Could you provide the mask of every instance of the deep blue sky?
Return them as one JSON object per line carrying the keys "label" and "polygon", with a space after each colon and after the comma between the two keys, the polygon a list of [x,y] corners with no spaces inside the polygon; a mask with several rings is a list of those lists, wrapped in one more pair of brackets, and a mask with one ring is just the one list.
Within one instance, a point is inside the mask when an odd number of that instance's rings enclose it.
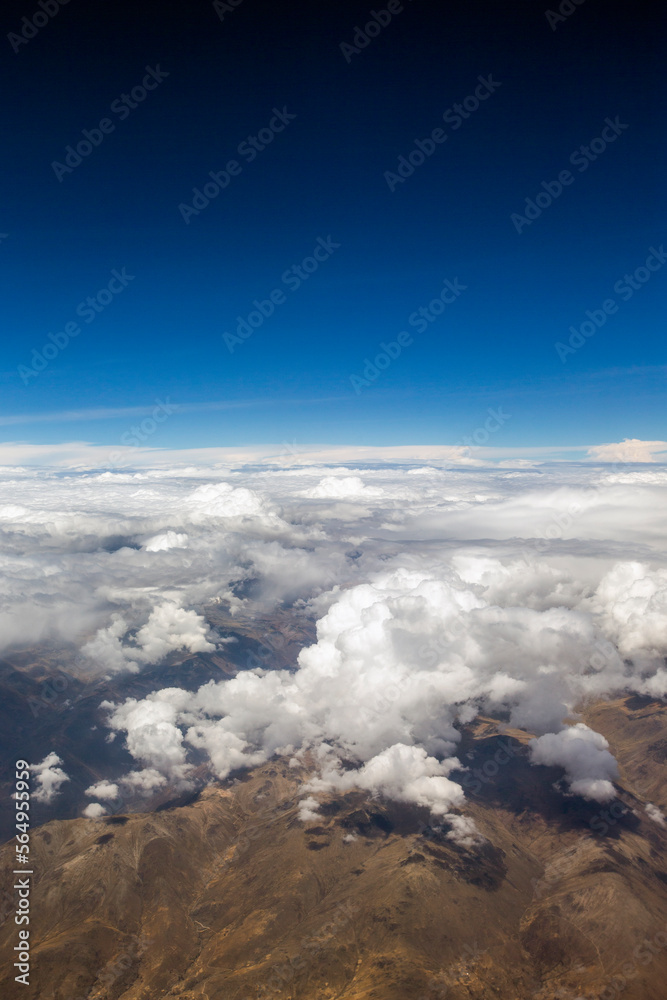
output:
{"label": "deep blue sky", "polygon": [[[664,190],[664,19],[659,4],[625,5],[586,0],[552,31],[541,3],[407,2],[364,50],[345,58],[340,46],[385,5],[324,0],[279,4],[244,0],[221,20],[211,3],[124,5],[71,1],[15,53],[7,36],[41,8],[24,0],[3,7],[2,94],[2,302],[5,330],[1,413],[10,417],[95,409],[149,408],[166,397],[187,407],[150,442],[158,446],[185,447],[292,441],[349,444],[454,444],[482,423],[490,406],[512,414],[492,443],[501,446],[577,445],[630,438],[665,439],[664,266],[630,296],[613,286],[667,240]],[[3,441],[116,443],[130,422],[123,413],[112,418],[13,422],[0,426]],[[90,323],[34,377],[23,373],[46,342],[76,318],[77,304],[101,290],[123,268],[135,279]],[[286,295],[272,316],[231,354],[222,337],[277,287]],[[232,158],[243,168],[214,201],[186,224],[179,208]],[[404,329],[415,338],[377,379],[356,393],[350,378]],[[510,217],[567,168],[574,181],[519,235]],[[60,183],[52,165],[106,116],[116,127]],[[384,176],[439,126],[448,138],[392,193]],[[554,346],[610,298],[619,309],[564,362]],[[408,326],[408,317],[439,294],[445,277],[467,288],[424,333]],[[280,276],[311,254],[319,236],[341,244],[298,289],[286,287]],[[276,107],[296,116],[251,163],[237,151],[240,142],[268,125]],[[628,126],[584,172],[569,162],[570,154],[602,133],[607,117]],[[501,84],[457,130],[442,115],[490,75]],[[109,107],[157,65],[168,75],[124,120]],[[253,402],[239,409],[199,410],[196,405],[225,401]]]}

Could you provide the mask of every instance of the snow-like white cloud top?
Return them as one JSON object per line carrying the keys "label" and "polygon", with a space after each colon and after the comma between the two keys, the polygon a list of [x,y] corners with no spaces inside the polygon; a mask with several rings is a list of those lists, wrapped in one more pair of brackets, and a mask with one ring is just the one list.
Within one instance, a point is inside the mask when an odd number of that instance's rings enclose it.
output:
{"label": "snow-like white cloud top", "polygon": [[97,819],[107,815],[107,809],[100,803],[94,802],[87,805],[84,809],[82,815],[87,818]]}
{"label": "snow-like white cloud top", "polygon": [[174,548],[187,548],[188,536],[184,533],[178,533],[171,530],[154,536],[145,543],[144,547],[147,552],[156,552],[167,551]]}
{"label": "snow-like white cloud top", "polygon": [[122,735],[137,769],[89,788],[93,806],[192,782],[195,763],[219,778],[282,753],[312,766],[301,814],[313,818],[321,793],[354,787],[427,807],[463,842],[472,837],[462,787],[455,779],[461,727],[480,712],[500,714],[537,736],[530,750],[532,763],[562,767],[568,792],[602,802],[614,795],[615,762],[603,738],[584,726],[564,724],[583,702],[626,691],[663,698],[667,693],[667,526],[664,518],[667,469],[616,469],[579,465],[447,470],[422,464],[408,468],[301,467],[297,469],[144,471],[70,474],[19,469],[0,472],[0,646],[58,638],[79,648],[75,670],[95,676],[146,669],[175,654],[208,655],[224,642],[211,627],[207,609],[221,606],[243,616],[271,610],[317,620],[317,640],[302,650],[294,670],[274,669],[271,661],[191,692],[174,686],[104,707],[111,733]]}
{"label": "snow-like white cloud top", "polygon": [[356,771],[340,771],[337,760],[332,768],[324,769],[322,776],[311,784],[311,788],[349,790],[356,787],[375,793],[379,793],[397,801],[409,802],[428,807],[434,816],[445,816],[452,806],[463,806],[464,798],[461,786],[448,779],[449,772],[460,763],[455,757],[441,760],[429,756],[422,747],[397,743],[374,756]]}
{"label": "snow-like white cloud top", "polygon": [[94,638],[82,647],[82,654],[112,672],[122,670],[138,671],[141,664],[156,664],[171,652],[185,649],[191,652],[213,652],[217,646],[210,640],[211,630],[202,617],[193,610],[183,610],[175,602],[166,601],[153,609],[146,623],[137,632],[132,641],[124,644],[123,638],[128,631],[128,623],[118,615],[114,616],[111,625],[98,631]]}
{"label": "snow-like white cloud top", "polygon": [[119,789],[118,784],[102,780],[94,785],[89,787],[86,791],[86,795],[105,800],[113,800],[117,798],[119,793]]}
{"label": "snow-like white cloud top", "polygon": [[271,516],[270,508],[258,495],[251,490],[241,487],[236,489],[226,482],[203,485],[195,489],[193,493],[186,500],[187,509],[192,512],[193,521],[200,518],[227,518]]}
{"label": "snow-like white cloud top", "polygon": [[369,486],[358,476],[326,476],[315,486],[304,492],[304,495],[313,499],[347,499],[376,498],[383,496],[383,491],[377,487]]}
{"label": "snow-like white cloud top", "polygon": [[564,768],[571,791],[586,798],[604,803],[616,797],[613,780],[619,774],[616,761],[608,749],[609,744],[605,738],[582,723],[578,723],[555,733],[548,733],[530,742],[531,759],[534,763],[548,765],[558,765]]}
{"label": "snow-like white cloud top", "polygon": [[62,768],[63,761],[55,752],[51,752],[39,763],[31,766],[34,784],[32,791],[32,797],[38,802],[47,804],[52,802],[60,791],[62,785],[71,779]]}

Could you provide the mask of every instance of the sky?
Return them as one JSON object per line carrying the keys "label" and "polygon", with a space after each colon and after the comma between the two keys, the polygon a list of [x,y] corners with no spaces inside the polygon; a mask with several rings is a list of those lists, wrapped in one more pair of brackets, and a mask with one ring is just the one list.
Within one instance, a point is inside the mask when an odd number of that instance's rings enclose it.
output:
{"label": "sky", "polygon": [[253,0],[134,6],[9,2],[2,9],[4,48],[0,62],[4,148],[0,245],[5,344],[0,372],[0,461],[53,461],[91,446],[103,465],[124,448],[160,450],[341,446],[351,449],[483,445],[499,454],[586,457],[592,447],[623,440],[664,442],[664,243],[664,16],[658,4],[620,5],[591,0],[546,8],[540,3],[313,2],[278,5]]}

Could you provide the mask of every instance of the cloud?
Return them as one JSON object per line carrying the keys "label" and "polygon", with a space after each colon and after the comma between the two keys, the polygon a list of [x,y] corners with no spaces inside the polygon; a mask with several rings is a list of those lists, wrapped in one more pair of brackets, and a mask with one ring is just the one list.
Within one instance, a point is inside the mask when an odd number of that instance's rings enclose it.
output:
{"label": "cloud", "polygon": [[319,802],[314,796],[307,796],[301,800],[299,804],[298,815],[299,820],[303,823],[321,821],[321,815],[319,812]]}
{"label": "cloud", "polygon": [[114,788],[127,799],[167,787],[194,787],[206,775],[219,778],[281,754],[312,763],[303,813],[316,815],[320,791],[360,786],[370,794],[423,805],[462,842],[473,836],[461,786],[450,777],[462,727],[480,713],[504,717],[537,737],[534,753],[564,768],[569,790],[601,801],[613,791],[613,759],[597,734],[563,725],[580,704],[628,691],[660,697],[667,693],[667,529],[663,514],[667,476],[663,466],[606,473],[590,464],[517,468],[439,467],[445,460],[431,449],[415,449],[410,466],[312,464],[312,454],[252,468],[149,467],[121,473],[0,470],[0,644],[71,643],[79,652],[73,670],[85,675],[141,672],[179,652],[209,658],[222,643],[212,625],[219,613],[246,623],[273,616],[299,637],[317,621],[317,633],[290,669],[275,669],[275,647],[230,678],[208,682],[195,691],[172,687],[151,691],[140,678],[142,695],[104,703],[111,735],[124,738],[135,769],[90,787],[98,806]]}
{"label": "cloud", "polygon": [[82,647],[81,654],[92,662],[101,666],[106,670],[112,673],[128,670],[134,672],[139,670],[138,662],[132,658],[128,649],[122,645],[122,640],[128,630],[128,623],[119,615],[114,615],[112,622],[107,628],[99,630],[93,639],[88,642]]}
{"label": "cloud", "polygon": [[623,442],[591,446],[588,451],[589,457],[601,462],[610,462],[651,463],[658,460],[664,461],[667,454],[667,442],[661,441],[644,441],[637,439],[625,439]]}
{"label": "cloud", "polygon": [[[557,764],[565,769],[571,792],[600,802],[613,797],[616,766],[603,737],[582,725],[563,729],[563,720],[583,698],[603,695],[628,683],[623,662],[588,613],[559,603],[564,592],[575,606],[577,588],[547,566],[533,571],[539,597],[536,608],[513,605],[520,566],[460,557],[437,574],[397,569],[337,594],[317,626],[317,642],[300,652],[297,671],[253,669],[218,683],[212,681],[193,693],[172,688],[110,707],[110,726],[126,733],[127,746],[135,758],[178,781],[192,778],[191,748],[205,752],[213,773],[221,779],[236,769],[262,763],[273,754],[316,749],[316,774],[304,787],[309,796],[301,812],[306,820],[316,815],[316,793],[358,787],[376,794],[426,807],[450,823],[465,801],[462,787],[447,776],[459,763],[452,755],[460,738],[460,724],[482,711],[489,714],[508,711],[511,723],[542,734],[532,745],[533,762]],[[357,762],[355,767],[342,769],[342,760]],[[502,607],[503,586],[510,603]],[[460,836],[474,837],[473,829]]]}
{"label": "cloud", "polygon": [[106,781],[101,781],[87,788],[85,794],[90,797],[99,798],[105,800],[113,800],[117,798],[119,794],[119,788],[117,784]]}
{"label": "cloud", "polygon": [[198,517],[211,518],[220,518],[255,517],[267,513],[267,506],[254,491],[242,487],[236,488],[225,482],[213,484],[207,484],[199,487],[187,498],[187,507],[192,513],[194,520]]}
{"label": "cloud", "polygon": [[30,769],[33,774],[36,785],[33,789],[32,796],[34,800],[41,803],[50,804],[59,793],[62,785],[70,779],[61,767],[63,761],[56,753],[51,752],[38,764],[32,765]]}
{"label": "cloud", "polygon": [[98,631],[94,638],[82,647],[81,654],[110,672],[126,671],[137,672],[142,664],[155,664],[174,651],[187,650],[193,653],[214,651],[216,646],[209,638],[212,634],[205,620],[193,610],[184,610],[175,603],[167,601],[153,609],[146,622],[129,642],[122,644],[129,631],[127,622],[121,616],[115,616],[111,625]]}
{"label": "cloud", "polygon": [[616,564],[600,581],[591,604],[597,610],[604,625],[606,634],[612,639],[622,656],[630,658],[638,664],[654,673],[646,681],[642,688],[643,692],[659,696],[667,695],[667,675],[662,668],[667,647],[667,569],[653,569],[635,560]]}
{"label": "cloud", "polygon": [[184,610],[173,602],[165,602],[151,613],[147,623],[137,632],[135,640],[141,651],[140,658],[147,663],[157,663],[171,651],[185,649],[191,652],[209,652],[215,650],[215,644],[209,640],[210,628],[202,617],[192,610]]}
{"label": "cloud", "polygon": [[440,760],[429,756],[422,747],[397,743],[376,755],[355,771],[340,771],[336,760],[334,767],[327,769],[314,785],[318,790],[333,789],[344,791],[360,788],[396,801],[408,802],[428,808],[434,817],[446,817],[452,808],[461,808],[464,802],[464,794],[460,785],[448,779],[449,772],[461,763],[455,758]]}
{"label": "cloud", "polygon": [[144,545],[146,552],[158,552],[167,551],[174,548],[186,548],[188,543],[188,535],[184,533],[178,533],[171,531],[156,535],[149,539]]}
{"label": "cloud", "polygon": [[667,471],[662,466],[656,469],[636,471],[626,469],[621,472],[609,474],[602,477],[601,482],[607,485],[612,484],[635,485],[651,485],[662,486],[667,485]]}
{"label": "cloud", "polygon": [[326,476],[316,486],[305,492],[305,496],[314,499],[328,498],[337,499],[371,499],[383,496],[383,491],[379,488],[365,485],[360,476]]}
{"label": "cloud", "polygon": [[[17,441],[0,443],[0,466],[58,468],[77,470],[98,469],[151,469],[183,473],[190,467],[206,468],[210,472],[259,466],[281,469],[288,467],[415,465],[433,464],[439,467],[482,468],[495,464],[515,468],[527,467],[536,462],[570,462],[579,455],[588,457],[589,461],[639,463],[664,461],[667,456],[667,442],[627,439],[619,443],[522,447],[501,447],[446,445],[369,446],[300,444],[269,444],[240,447],[166,448],[118,445],[113,447],[77,440],[54,444]],[[151,415],[153,406],[121,409],[68,411],[63,413],[17,414],[3,418],[6,425],[120,419],[125,430],[130,419]],[[241,409],[264,404],[260,400],[208,404],[210,411]],[[207,405],[187,404],[178,405],[178,414],[205,410]]]}
{"label": "cloud", "polygon": [[[314,792],[349,791],[356,788],[397,801],[428,808],[435,820],[445,821],[451,828],[446,836],[463,846],[470,847],[483,840],[471,818],[457,815],[453,810],[464,807],[465,797],[462,787],[447,777],[451,770],[461,766],[457,758],[442,760],[430,757],[422,747],[398,743],[377,754],[357,770],[343,770],[335,754],[330,755],[318,777],[305,785],[305,790]],[[300,802],[299,818],[306,822],[320,819],[318,800],[313,794]]]}
{"label": "cloud", "polygon": [[599,802],[608,802],[615,798],[616,792],[612,782],[618,775],[618,768],[615,759],[608,749],[609,744],[605,738],[581,722],[557,732],[545,734],[529,743],[531,760],[535,764],[556,765],[564,768],[570,791],[587,799]]}
{"label": "cloud", "polygon": [[[167,777],[153,768],[148,767],[141,770],[133,771],[124,775],[116,782],[102,780],[88,787],[85,792],[88,797],[95,798],[115,805],[116,809],[128,799],[149,795],[163,787],[167,784]],[[176,771],[174,776],[179,777]]]}
{"label": "cloud", "polygon": [[646,803],[645,810],[650,819],[662,826],[667,825],[663,812],[656,806],[652,803]]}
{"label": "cloud", "polygon": [[93,802],[85,807],[82,813],[83,816],[94,819],[101,818],[107,814],[107,810],[101,803]]}
{"label": "cloud", "polygon": [[189,785],[188,776],[192,770],[186,761],[186,753],[180,729],[175,724],[180,712],[188,705],[190,698],[187,692],[173,688],[163,690],[141,701],[129,698],[121,707],[105,702],[100,707],[113,710],[109,723],[117,730],[124,730],[127,734],[127,747],[134,759],[185,787]]}
{"label": "cloud", "polygon": [[[306,445],[296,447],[272,444],[243,447],[220,447],[177,449],[166,449],[120,445],[112,448],[77,440],[57,444],[39,444],[17,441],[0,444],[0,465],[57,467],[81,470],[85,469],[141,467],[177,469],[190,465],[214,467],[238,468],[250,465],[265,465],[283,468],[287,465],[336,465],[354,463],[422,463],[432,461],[472,467],[483,465],[482,461],[471,457],[468,448],[455,445],[424,445],[366,447],[362,446]],[[35,422],[22,415],[10,418],[14,423]],[[188,412],[188,405],[182,405],[178,412]],[[497,457],[504,458],[508,453],[502,450]],[[493,449],[483,449],[491,454]]]}
{"label": "cloud", "polygon": [[147,794],[163,787],[167,784],[167,780],[163,774],[153,768],[144,768],[143,770],[130,772],[122,777],[121,786],[128,794]]}

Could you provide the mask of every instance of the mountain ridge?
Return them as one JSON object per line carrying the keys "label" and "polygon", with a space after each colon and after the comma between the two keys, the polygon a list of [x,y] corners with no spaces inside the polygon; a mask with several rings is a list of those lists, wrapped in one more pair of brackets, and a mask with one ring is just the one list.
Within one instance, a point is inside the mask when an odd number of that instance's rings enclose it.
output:
{"label": "mountain ridge", "polygon": [[[33,830],[33,969],[30,988],[0,980],[3,996],[45,1000],[144,1000],[161,997],[238,1000],[256,997],[334,1000],[429,1000],[597,998],[610,988],[627,1000],[662,1000],[667,953],[657,942],[667,926],[664,859],[667,830],[647,816],[636,782],[653,792],[664,778],[666,765],[643,752],[648,718],[651,744],[667,738],[667,708],[656,702],[632,708],[632,698],[591,706],[583,715],[607,736],[620,764],[618,817],[596,830],[593,821],[609,809],[557,791],[561,769],[529,765],[525,745],[530,734],[508,730],[500,735],[495,721],[482,717],[466,728],[459,755],[474,776],[505,746],[515,751],[465,804],[485,840],[474,847],[462,847],[432,825],[427,810],[369,797],[360,791],[323,796],[319,819],[302,824],[297,808],[312,769],[278,758],[232,780],[205,788],[192,803],[155,812],[50,822]],[[6,954],[17,938],[13,920],[0,926],[0,947]],[[11,844],[0,850],[5,885],[10,885]],[[625,966],[625,986],[617,990]]]}

